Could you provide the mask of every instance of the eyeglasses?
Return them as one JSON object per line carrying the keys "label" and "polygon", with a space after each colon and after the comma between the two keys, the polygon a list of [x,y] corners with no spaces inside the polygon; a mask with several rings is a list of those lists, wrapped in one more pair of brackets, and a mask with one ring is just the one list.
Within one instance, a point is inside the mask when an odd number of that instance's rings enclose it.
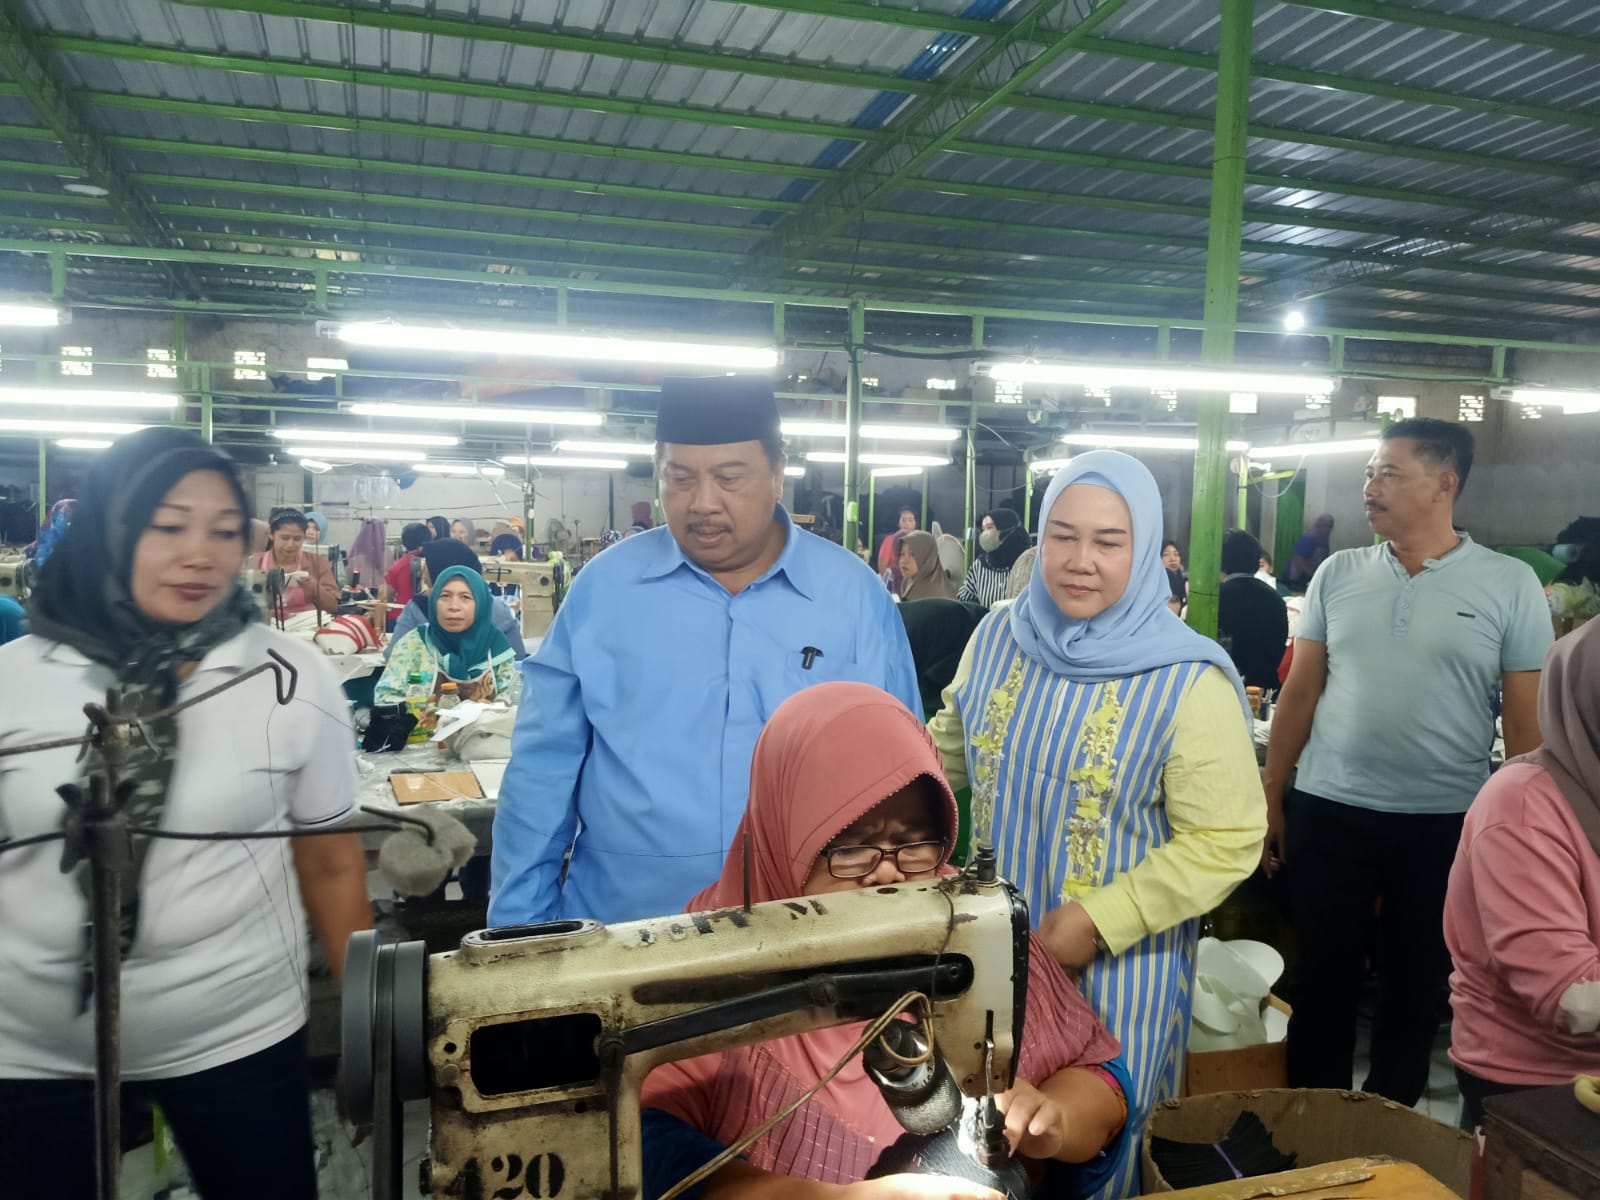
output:
{"label": "eyeglasses", "polygon": [[824,851],[830,875],[837,879],[845,880],[862,878],[872,873],[885,858],[893,859],[899,872],[908,876],[932,871],[938,867],[944,856],[945,846],[942,841],[921,841],[902,845],[886,850],[876,846],[845,846]]}

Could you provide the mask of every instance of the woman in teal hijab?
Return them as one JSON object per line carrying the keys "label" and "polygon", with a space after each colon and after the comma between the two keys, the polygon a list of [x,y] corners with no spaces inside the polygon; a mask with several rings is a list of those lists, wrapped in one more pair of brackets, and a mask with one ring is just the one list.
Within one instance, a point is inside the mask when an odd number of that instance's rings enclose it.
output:
{"label": "woman in teal hijab", "polygon": [[423,695],[436,697],[445,682],[454,682],[462,700],[517,702],[521,681],[516,671],[513,649],[506,637],[493,623],[490,593],[482,574],[460,566],[445,569],[433,583],[429,599],[429,621],[407,632],[395,646],[374,693],[376,703],[399,703],[420,686],[411,677],[421,674]]}
{"label": "woman in teal hijab", "polygon": [[[1185,627],[1167,608],[1169,588],[1161,561],[1162,499],[1150,471],[1129,455],[1099,450],[1079,456],[1056,474],[1042,504],[1038,553],[1027,587],[1009,608],[991,612],[974,633],[930,729],[955,789],[970,782],[972,833],[993,843],[1001,871],[1026,895],[1039,935],[1122,1044],[1134,1086],[1127,1123],[1136,1144],[1153,1104],[1180,1094],[1199,919],[1252,872],[1265,834],[1265,808],[1241,685],[1221,645]],[[1135,1195],[1137,1162],[1130,1161],[1102,1195]]]}

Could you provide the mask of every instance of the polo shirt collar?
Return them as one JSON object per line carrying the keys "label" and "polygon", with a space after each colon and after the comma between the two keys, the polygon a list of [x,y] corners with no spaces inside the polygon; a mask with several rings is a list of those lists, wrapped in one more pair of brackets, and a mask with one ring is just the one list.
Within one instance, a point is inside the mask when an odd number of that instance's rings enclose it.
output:
{"label": "polo shirt collar", "polygon": [[[215,647],[204,656],[197,669],[197,673],[215,670],[237,671],[256,664],[246,661],[253,657],[260,658],[265,656],[252,655],[256,642],[257,625],[253,625],[242,633]],[[77,666],[90,666],[91,660],[74,647],[65,643],[49,641],[41,656],[48,661]]]}
{"label": "polo shirt collar", "polygon": [[[1462,530],[1455,530],[1456,535],[1459,539],[1458,545],[1441,557],[1424,559],[1423,564],[1424,571],[1438,570],[1461,561],[1469,556],[1469,551],[1475,544],[1469,534]],[[1405,570],[1394,551],[1391,543],[1385,542],[1384,547],[1386,560],[1396,569],[1404,574]]]}
{"label": "polo shirt collar", "polygon": [[[752,586],[781,574],[793,589],[808,600],[815,598],[815,586],[798,545],[798,532],[784,507],[778,503],[774,508],[774,520],[783,527],[785,538],[784,548],[775,562]],[[690,561],[668,529],[664,529],[666,536],[659,538],[655,553],[641,574],[641,578],[647,580],[663,578],[680,569],[688,569],[710,580],[709,572]]]}

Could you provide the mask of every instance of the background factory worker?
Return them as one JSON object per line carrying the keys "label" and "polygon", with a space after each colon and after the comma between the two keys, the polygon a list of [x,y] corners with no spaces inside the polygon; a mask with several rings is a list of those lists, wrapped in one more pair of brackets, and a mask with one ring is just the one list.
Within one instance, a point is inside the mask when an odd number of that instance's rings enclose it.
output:
{"label": "background factory worker", "polygon": [[303,547],[308,521],[300,509],[282,508],[273,511],[270,518],[271,548],[254,563],[260,569],[282,568],[288,578],[282,608],[287,616],[316,610],[331,614],[337,612],[340,604],[340,590],[329,562],[324,556],[306,552]]}
{"label": "background factory worker", "polygon": [[[451,567],[459,567],[482,576],[482,560],[464,543],[450,537],[425,543],[417,552],[423,563],[420,590],[400,613],[385,652],[385,661],[391,658],[395,648],[408,632],[429,621],[431,610],[430,589],[433,581]],[[501,597],[490,595],[488,620],[503,635],[517,660],[525,658],[527,654],[519,620]]]}

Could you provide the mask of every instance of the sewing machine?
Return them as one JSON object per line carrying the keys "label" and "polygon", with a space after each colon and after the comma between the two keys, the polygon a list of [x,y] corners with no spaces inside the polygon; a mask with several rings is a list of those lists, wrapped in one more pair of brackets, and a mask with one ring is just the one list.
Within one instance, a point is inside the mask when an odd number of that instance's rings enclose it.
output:
{"label": "sewing machine", "polygon": [[403,1100],[432,1099],[430,1158],[423,1165],[422,1190],[436,1196],[541,1196],[558,1200],[637,1200],[642,1183],[639,1089],[649,1070],[662,1063],[880,1016],[910,991],[928,996],[936,1047],[963,1093],[974,1098],[1000,1093],[1013,1082],[1027,985],[1028,923],[1026,904],[996,876],[991,855],[961,875],[914,885],[848,892],[614,925],[573,920],[471,933],[454,952],[428,957],[421,942],[379,946],[370,931],[352,937],[345,975],[343,1068],[350,1116],[374,1123],[373,1198],[394,1200],[400,1193],[400,1105]]}
{"label": "sewing machine", "polygon": [[498,558],[481,559],[482,573],[489,583],[504,586],[513,586],[519,588],[522,632],[524,636],[542,636],[548,629],[554,617],[555,574],[552,564],[547,562],[513,562]]}
{"label": "sewing machine", "polygon": [[247,568],[241,572],[247,591],[254,598],[262,613],[262,621],[272,622],[275,608],[282,602],[284,590],[284,572],[277,568],[267,570]]}
{"label": "sewing machine", "polygon": [[27,577],[28,560],[19,557],[0,560],[0,596],[8,596],[21,600],[28,594]]}

